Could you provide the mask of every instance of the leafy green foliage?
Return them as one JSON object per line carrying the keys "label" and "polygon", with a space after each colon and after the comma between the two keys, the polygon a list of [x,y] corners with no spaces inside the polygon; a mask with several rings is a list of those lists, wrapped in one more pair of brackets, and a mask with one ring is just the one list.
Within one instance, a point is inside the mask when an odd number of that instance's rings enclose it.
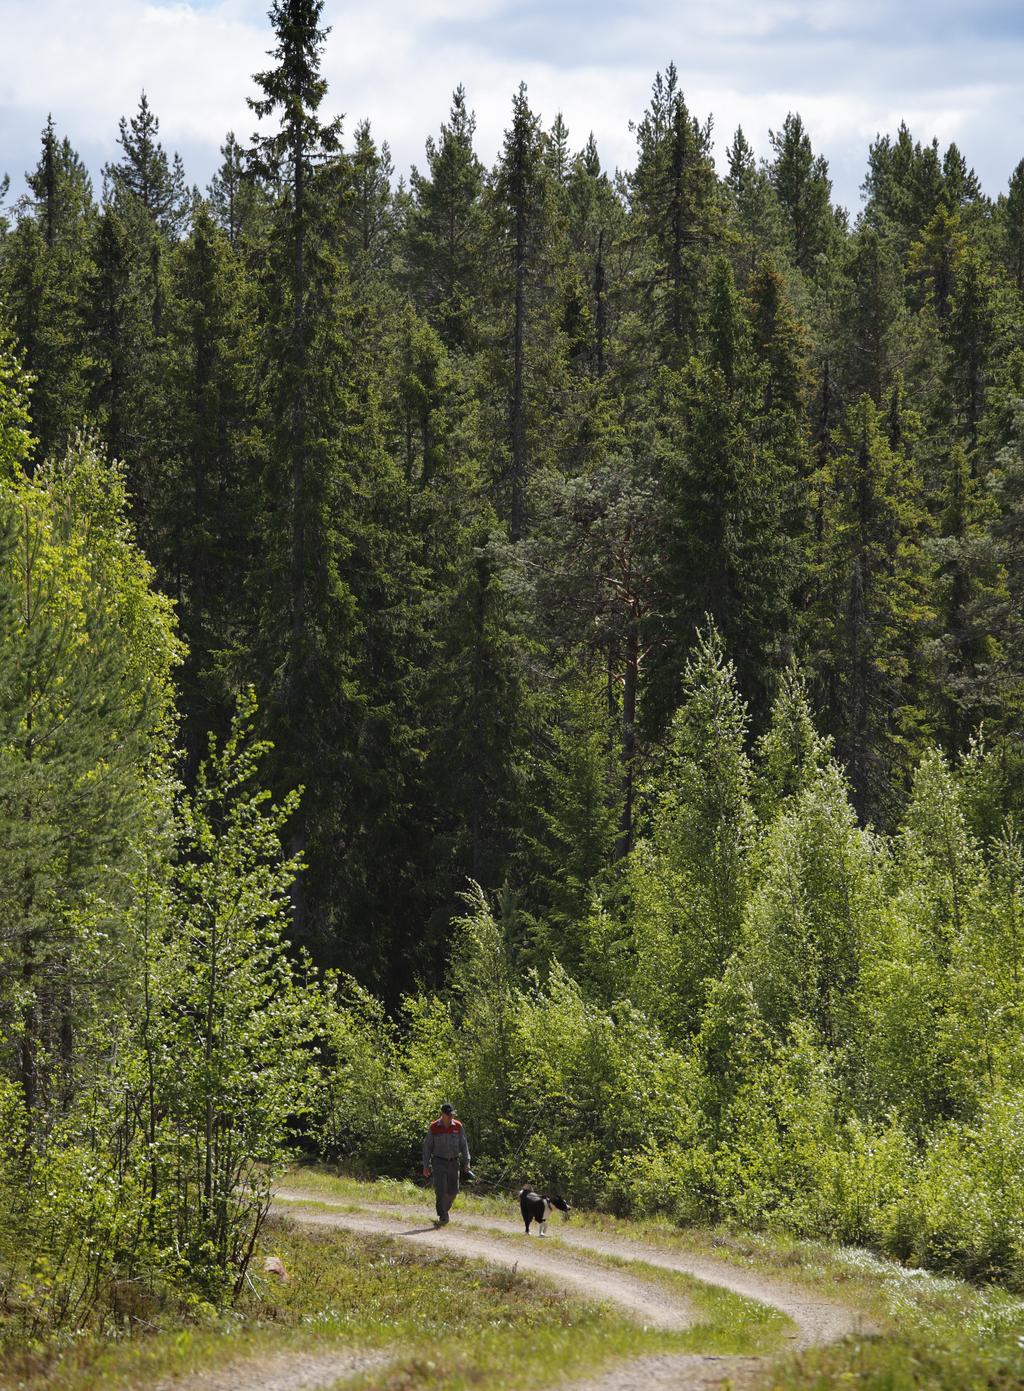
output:
{"label": "leafy green foliage", "polygon": [[1012,815],[985,845],[970,830],[986,756],[979,749],[953,768],[934,750],[921,758],[899,834],[893,838],[859,826],[848,781],[814,726],[800,677],[791,672],[779,691],[772,728],[747,752],[744,712],[717,637],[702,638],[664,769],[653,837],[631,852],[624,882],[592,880],[595,899],[561,949],[579,961],[580,985],[553,954],[544,979],[529,973],[507,902],[495,913],[477,893],[462,926],[448,995],[411,1001],[399,1034],[377,1018],[378,1037],[386,1038],[388,1114],[425,1117],[440,1090],[453,1092],[482,1155],[477,1167],[495,1183],[539,1180],[619,1211],[691,1221],[713,1218],[873,1245],[907,1260],[1020,1282],[1024,1268],[1017,1155],[1022,1030],[1020,852]]}
{"label": "leafy green foliage", "polygon": [[267,746],[250,738],[256,703],[251,694],[240,703],[236,721],[222,749],[213,748],[179,814],[179,838],[167,893],[166,926],[144,941],[144,1012],[140,1042],[150,1109],[148,1117],[150,1199],[163,1208],[156,1217],[157,1234],[193,1272],[218,1272],[240,1289],[268,1201],[269,1179],[290,1135],[289,1120],[302,1114],[317,1020],[316,1004],[287,956],[284,935],[290,885],[299,865],[282,857],[280,835],[297,806],[297,794],[275,807],[254,781]]}

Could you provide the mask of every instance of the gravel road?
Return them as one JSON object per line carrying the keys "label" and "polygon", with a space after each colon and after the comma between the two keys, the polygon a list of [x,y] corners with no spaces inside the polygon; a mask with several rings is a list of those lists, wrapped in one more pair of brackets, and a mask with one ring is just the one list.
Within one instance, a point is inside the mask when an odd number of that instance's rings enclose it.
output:
{"label": "gravel road", "polygon": [[[448,1248],[463,1258],[483,1260],[493,1265],[537,1273],[568,1293],[612,1303],[645,1326],[681,1330],[696,1320],[690,1303],[626,1269],[616,1270],[587,1259],[588,1255],[607,1256],[681,1272],[781,1310],[793,1321],[792,1348],[806,1348],[873,1331],[855,1311],[790,1284],[708,1257],[673,1251],[635,1239],[599,1233],[561,1223],[549,1228],[549,1240],[526,1237],[518,1220],[492,1217],[457,1209],[449,1226],[439,1231],[427,1215],[399,1205],[329,1203],[319,1194],[280,1188],[278,1212],[303,1225],[329,1227],[383,1236],[436,1250]],[[158,1387],[154,1391],[323,1391],[391,1360],[387,1352],[342,1352],[336,1353],[286,1354],[232,1365]],[[728,1385],[731,1391],[760,1381],[769,1364],[766,1358],[666,1354],[634,1358],[595,1378],[563,1384],[559,1391],[708,1391]]]}

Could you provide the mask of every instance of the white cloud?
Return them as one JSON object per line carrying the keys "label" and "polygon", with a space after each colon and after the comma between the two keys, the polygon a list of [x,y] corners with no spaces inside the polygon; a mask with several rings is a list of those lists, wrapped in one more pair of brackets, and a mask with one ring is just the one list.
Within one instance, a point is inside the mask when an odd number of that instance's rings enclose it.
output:
{"label": "white cloud", "polygon": [[[364,115],[390,144],[400,172],[423,159],[423,140],[445,119],[453,86],[462,81],[478,117],[479,151],[489,161],[499,148],[512,94],[523,78],[547,123],[560,108],[578,145],[593,128],[606,166],[631,164],[634,152],[628,122],[642,115],[654,71],[674,58],[690,105],[700,117],[713,112],[720,151],[741,121],[755,149],[767,153],[769,128],[779,128],[788,110],[800,110],[818,149],[831,160],[838,197],[855,206],[869,140],[906,118],[917,138],[957,139],[990,192],[1000,191],[1021,153],[1024,97],[1018,75],[1024,58],[1024,20],[1013,7],[991,0],[967,8],[950,0],[911,0],[898,10],[883,0],[716,0],[637,0],[625,5],[609,0],[399,0],[385,7],[347,0],[326,0],[325,21],[332,26],[325,57],[330,111],[344,110],[348,130]],[[135,110],[140,89],[146,89],[168,148],[181,149],[193,179],[207,181],[228,128],[247,138],[254,124],[245,102],[272,41],[264,0],[6,0],[0,0],[0,166],[18,174],[36,159],[38,133],[49,110],[95,170],[115,152],[118,118]]]}
{"label": "white cloud", "polygon": [[[228,2],[203,11],[184,4],[162,6],[131,0],[107,0],[86,6],[71,0],[38,0],[36,4],[0,3],[0,23],[6,39],[6,58],[0,58],[0,110],[30,114],[37,130],[51,111],[59,129],[91,154],[112,154],[116,144],[118,118],[135,110],[141,90],[145,89],[169,146],[216,147],[229,126],[247,120],[244,96],[251,90],[251,72],[261,63],[267,37],[250,19],[251,6]],[[19,152],[23,164],[34,158],[35,149]]]}

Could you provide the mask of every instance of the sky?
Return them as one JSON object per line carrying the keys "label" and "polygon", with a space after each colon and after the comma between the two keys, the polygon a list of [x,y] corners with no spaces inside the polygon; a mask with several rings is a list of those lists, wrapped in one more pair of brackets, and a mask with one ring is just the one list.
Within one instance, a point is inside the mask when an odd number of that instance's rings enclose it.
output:
{"label": "sky", "polygon": [[[1024,151],[1024,7],[1019,0],[902,0],[699,0],[377,0],[376,4],[326,0],[323,19],[331,28],[323,62],[330,88],[324,114],[343,112],[349,136],[358,120],[369,117],[377,140],[388,140],[398,173],[424,161],[424,140],[446,117],[453,88],[461,82],[477,118],[477,151],[488,164],[499,150],[514,91],[522,80],[547,126],[561,110],[576,148],[594,131],[605,168],[631,168],[635,146],[629,123],[643,116],[655,72],[674,61],[689,107],[701,120],[713,114],[719,164],[738,123],[759,155],[770,154],[769,130],[780,129],[788,111],[799,111],[816,148],[829,162],[836,199],[856,213],[870,141],[906,120],[916,139],[957,142],[992,197],[1002,191]],[[204,187],[219,162],[218,151],[228,129],[247,141],[255,126],[246,102],[271,42],[266,0],[0,0],[0,174],[10,172],[14,195],[38,157],[39,134],[49,112],[95,174],[116,154],[118,119],[134,112],[142,89],[159,118],[164,146],[182,153],[190,180]]]}

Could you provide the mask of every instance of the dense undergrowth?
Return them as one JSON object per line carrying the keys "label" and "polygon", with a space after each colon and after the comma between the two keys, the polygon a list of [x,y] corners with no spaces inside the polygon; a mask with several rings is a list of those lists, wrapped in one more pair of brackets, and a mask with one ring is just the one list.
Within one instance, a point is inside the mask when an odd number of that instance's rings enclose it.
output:
{"label": "dense undergrowth", "polygon": [[579,1201],[636,1217],[664,1214],[683,1224],[720,1222],[866,1245],[914,1264],[1020,1287],[1024,1276],[1024,1091],[1022,1084],[1022,852],[1013,816],[1001,814],[1000,764],[977,745],[955,766],[933,752],[919,764],[905,817],[891,837],[858,823],[843,774],[817,733],[798,677],[783,683],[768,734],[751,746],[733,671],[713,634],[691,662],[666,764],[650,787],[652,830],[620,872],[594,882],[586,916],[553,928],[473,896],[459,930],[448,991],[411,996],[398,1023],[354,984],[334,1024],[333,1067],[326,1071],[318,1135],[326,1151],[369,1172],[408,1172],[422,1122],[442,1093],[452,1095],[468,1124],[484,1178],[553,1184]]}

